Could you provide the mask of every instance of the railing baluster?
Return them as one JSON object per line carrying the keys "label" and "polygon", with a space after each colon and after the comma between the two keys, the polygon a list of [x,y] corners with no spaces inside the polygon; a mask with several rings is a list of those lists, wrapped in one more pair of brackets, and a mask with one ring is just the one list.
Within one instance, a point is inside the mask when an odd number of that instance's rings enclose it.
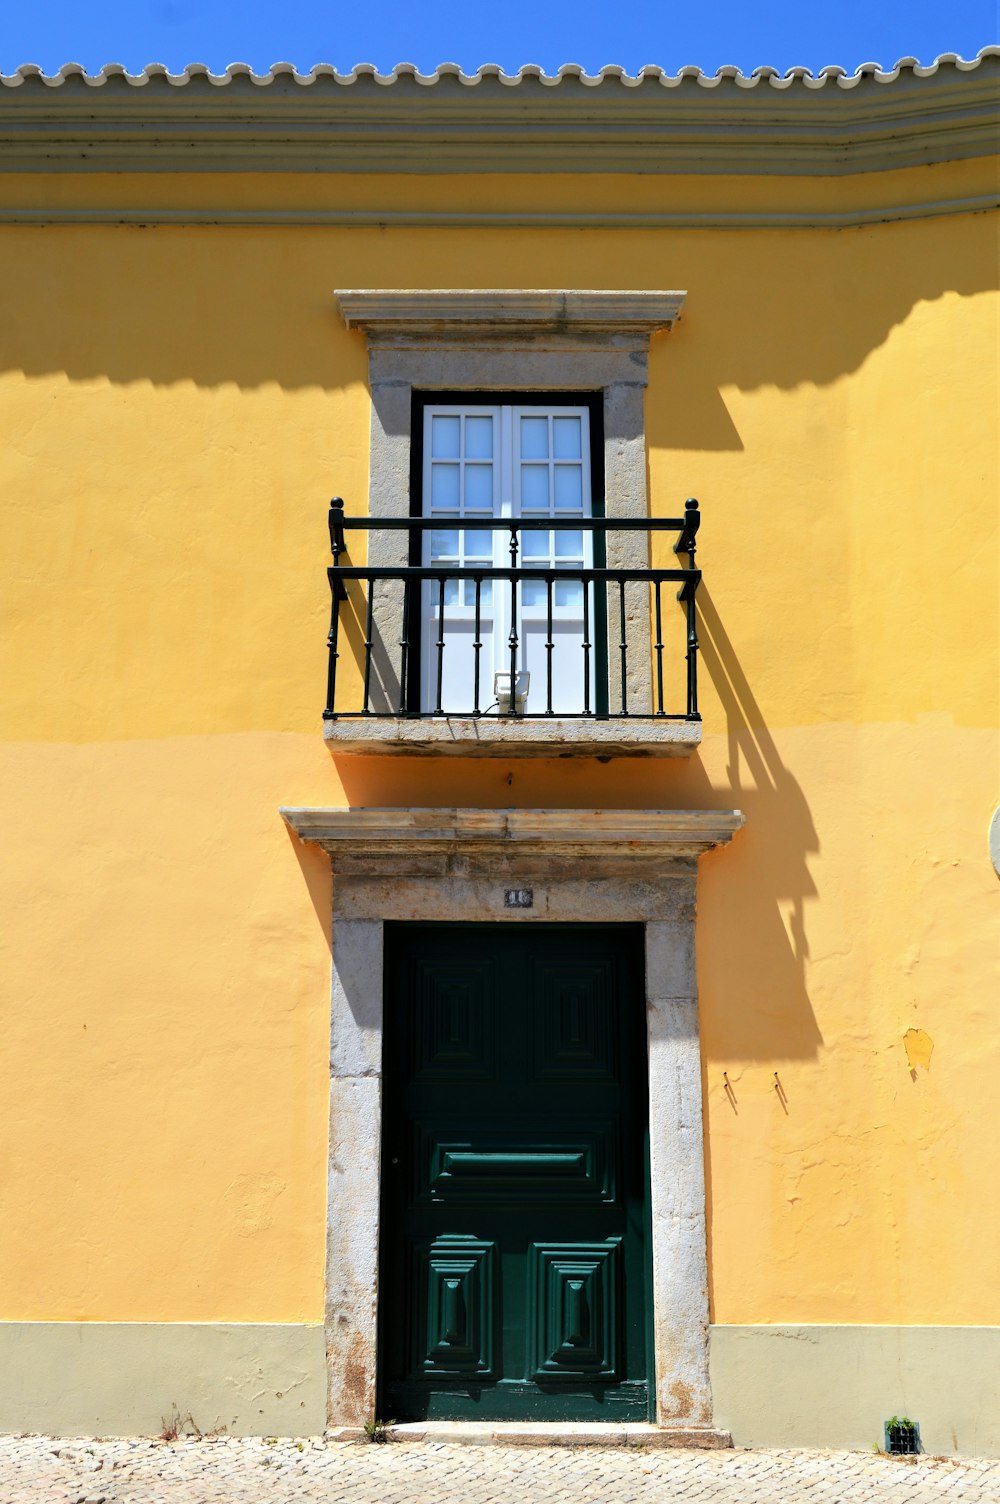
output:
{"label": "railing baluster", "polygon": [[627,628],[625,594],[625,581],[620,578],[619,583],[620,648],[621,680],[621,713],[624,718],[629,714],[627,704]]}
{"label": "railing baluster", "polygon": [[517,661],[519,641],[517,630],[517,583],[512,575],[510,584],[511,596],[511,624],[508,645],[510,653],[510,697],[508,713],[512,715],[517,715],[516,696],[517,670]]}
{"label": "railing baluster", "polygon": [[[684,587],[687,619],[687,649],[686,654],[687,680],[687,718],[699,720],[697,684],[697,662],[698,646],[696,608],[697,579],[693,577]],[[696,568],[696,538],[700,523],[700,514],[697,500],[690,498],[685,502],[685,530],[676,548],[687,553],[689,570],[693,573]]]}
{"label": "railing baluster", "polygon": [[586,582],[582,580],[583,608],[583,648],[584,680],[583,684],[584,698],[584,715],[590,715],[590,664],[591,644],[589,639],[590,629],[590,588]]}
{"label": "railing baluster", "polygon": [[362,713],[366,716],[369,712],[373,638],[373,608],[375,589],[375,579],[369,581],[366,623],[364,670],[364,689]]}
{"label": "railing baluster", "polygon": [[[331,575],[331,622],[327,641],[328,653],[327,696],[323,719],[336,719],[336,683],[338,658],[339,612],[341,598],[346,599],[346,589],[336,575]],[[336,497],[331,500],[328,516],[328,525],[334,570],[338,566],[341,553],[347,552],[343,529],[344,505],[342,498]]]}
{"label": "railing baluster", "polygon": [[474,707],[473,714],[478,717],[480,713],[480,681],[482,644],[481,637],[481,594],[482,576],[475,576],[475,632],[473,645],[474,655]]}
{"label": "railing baluster", "polygon": [[327,698],[323,715],[324,719],[336,719],[336,680],[337,674],[339,623],[339,610],[342,585],[334,578],[331,582],[331,619],[327,642],[328,653]]}
{"label": "railing baluster", "polygon": [[663,659],[662,620],[662,613],[661,594],[662,582],[658,577],[655,582],[655,619],[656,637],[655,644],[657,683],[657,710],[656,714],[660,717],[664,716]]}
{"label": "railing baluster", "polygon": [[[517,583],[513,573],[511,579],[511,626],[508,644],[510,651],[510,699],[509,714],[517,716],[517,697],[516,693],[517,677],[518,640],[517,627]],[[516,524],[510,526],[511,539],[509,547],[512,571],[517,569],[518,540]]]}
{"label": "railing baluster", "polygon": [[554,578],[551,574],[546,577],[547,601],[547,637],[546,641],[547,689],[546,714],[551,716],[553,712],[553,656],[554,650],[553,627],[553,596]]}
{"label": "railing baluster", "polygon": [[696,609],[696,594],[693,581],[687,588],[687,650],[686,654],[687,674],[687,716],[691,719],[700,719],[698,708],[697,677],[697,656],[699,646],[697,632]]}
{"label": "railing baluster", "polygon": [[443,688],[443,658],[445,643],[445,614],[444,610],[445,600],[445,578],[442,574],[438,581],[438,624],[437,653],[437,671],[436,714],[440,716],[443,712],[442,700]]}
{"label": "railing baluster", "polygon": [[408,697],[409,641],[410,598],[410,581],[404,578],[403,587],[403,602],[400,647],[399,713],[403,714],[407,711]]}

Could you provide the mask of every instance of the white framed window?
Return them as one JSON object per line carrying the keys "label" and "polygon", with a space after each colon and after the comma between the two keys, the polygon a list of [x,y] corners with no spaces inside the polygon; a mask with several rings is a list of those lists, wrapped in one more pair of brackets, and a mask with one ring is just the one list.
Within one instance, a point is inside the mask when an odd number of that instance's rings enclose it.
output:
{"label": "white framed window", "polygon": [[[362,332],[367,343],[371,413],[368,506],[370,517],[392,519],[393,527],[369,532],[367,564],[387,572],[370,617],[371,675],[365,687],[372,721],[363,735],[337,719],[326,722],[329,738],[340,746],[400,745],[417,752],[432,747],[484,756],[516,744],[520,755],[545,755],[545,747],[620,745],[625,732],[622,710],[627,704],[630,743],[675,745],[679,733],[664,721],[664,735],[653,737],[651,721],[639,734],[639,717],[649,717],[654,705],[650,617],[642,586],[625,584],[623,614],[616,587],[599,588],[594,627],[595,704],[572,724],[554,712],[548,719],[533,676],[527,718],[483,713],[470,724],[462,712],[422,710],[430,674],[421,660],[426,634],[420,634],[421,590],[404,583],[406,569],[427,557],[401,522],[421,514],[425,404],[501,407],[533,403],[587,407],[590,416],[593,496],[612,527],[596,536],[594,567],[631,573],[649,568],[649,538],[636,525],[648,517],[645,405],[650,337],[674,326],[685,294],[660,290],[429,289],[339,289],[336,300],[347,327]],[[481,671],[481,713],[491,702],[492,685]],[[399,717],[391,732],[384,729],[389,715]]]}
{"label": "white framed window", "polygon": [[504,580],[447,579],[423,584],[421,595],[420,711],[456,715],[498,711],[493,676],[511,674],[513,637],[518,690],[527,690],[523,708],[529,714],[579,714],[594,711],[598,672],[594,588],[572,575],[595,565],[593,532],[585,527],[544,527],[545,522],[581,524],[595,515],[591,465],[590,408],[582,404],[495,403],[479,401],[424,404],[420,512],[436,524],[422,532],[422,565],[469,570],[510,567],[511,531],[461,527],[462,521],[504,517],[534,525],[517,530],[517,566],[553,571],[553,579],[525,580],[514,589]]}

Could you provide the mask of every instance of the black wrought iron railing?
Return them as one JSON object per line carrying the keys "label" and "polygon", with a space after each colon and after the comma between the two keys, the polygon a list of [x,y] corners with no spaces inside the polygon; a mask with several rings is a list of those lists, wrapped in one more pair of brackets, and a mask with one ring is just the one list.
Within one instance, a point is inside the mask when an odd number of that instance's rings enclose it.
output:
{"label": "black wrought iron railing", "polygon": [[[343,501],[334,499],[328,512],[333,565],[327,570],[332,594],[325,721],[354,717],[465,717],[654,719],[698,721],[696,592],[702,575],[694,560],[700,515],[697,500],[687,500],[683,516],[661,519],[448,517],[401,518],[345,516]],[[422,563],[424,534],[445,528],[461,534],[505,534],[509,565],[483,561]],[[592,564],[525,563],[524,537],[531,532],[590,534]],[[677,533],[672,551],[687,563],[667,568],[636,561],[636,555],[648,558],[655,535]],[[533,587],[531,621],[534,683],[527,699],[517,692],[527,649],[525,587]],[[555,601],[568,582],[577,585],[578,619],[570,624],[569,645],[578,657],[576,669],[568,664],[566,612]],[[352,563],[348,535],[369,534],[368,565]],[[347,642],[354,669],[337,673]],[[496,677],[508,675],[506,696],[497,697]],[[502,610],[502,642],[497,635],[497,617]],[[463,607],[453,606],[460,590]]]}

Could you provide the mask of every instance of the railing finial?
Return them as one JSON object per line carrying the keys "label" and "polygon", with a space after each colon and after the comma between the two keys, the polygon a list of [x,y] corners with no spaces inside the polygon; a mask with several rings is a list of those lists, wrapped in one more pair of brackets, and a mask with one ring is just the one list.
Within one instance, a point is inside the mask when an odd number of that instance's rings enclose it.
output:
{"label": "railing finial", "polygon": [[696,547],[696,536],[701,522],[699,504],[696,498],[689,498],[685,501],[683,525],[679,538],[674,547],[674,553],[689,555],[689,567],[694,568],[694,558]]}
{"label": "railing finial", "polygon": [[346,552],[347,548],[344,532],[344,500],[338,496],[331,499],[328,517],[328,524],[330,536],[331,552],[335,563],[339,560],[340,554]]}

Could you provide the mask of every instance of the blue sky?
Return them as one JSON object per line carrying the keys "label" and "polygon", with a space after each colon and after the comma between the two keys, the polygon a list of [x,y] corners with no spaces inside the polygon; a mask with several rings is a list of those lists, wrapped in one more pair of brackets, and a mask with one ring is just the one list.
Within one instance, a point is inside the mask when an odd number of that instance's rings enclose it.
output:
{"label": "blue sky", "polygon": [[195,60],[218,70],[238,59],[263,72],[273,61],[291,61],[304,71],[319,61],[345,69],[365,60],[385,70],[404,60],[428,71],[445,59],[471,71],[486,61],[512,71],[530,61],[550,71],[570,60],[595,71],[603,63],[618,63],[632,72],[646,62],[672,70],[691,63],[709,72],[729,62],[747,71],[763,63],[777,67],[839,65],[851,71],[866,60],[889,66],[905,54],[927,62],[945,50],[971,57],[983,46],[1000,41],[1000,0],[783,0],[520,0],[328,0],[49,0],[0,0],[0,71],[9,72],[23,62],[34,62],[50,72],[67,60],[82,63],[90,72],[113,60],[135,71],[154,60],[176,70]]}

